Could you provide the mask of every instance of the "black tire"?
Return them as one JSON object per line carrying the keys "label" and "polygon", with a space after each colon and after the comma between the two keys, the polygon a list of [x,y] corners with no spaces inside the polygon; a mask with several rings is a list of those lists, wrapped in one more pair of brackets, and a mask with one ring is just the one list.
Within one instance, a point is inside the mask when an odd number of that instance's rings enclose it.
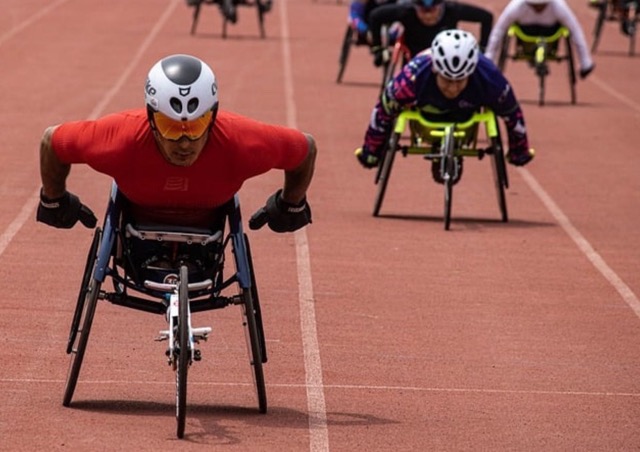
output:
{"label": "black tire", "polygon": [[378,217],[384,198],[396,152],[399,148],[400,133],[393,133],[383,154],[383,159],[377,172],[375,182],[378,186],[378,188],[373,211],[373,216]]}
{"label": "black tire", "polygon": [[500,133],[499,125],[497,123],[498,136],[491,139],[491,144],[493,156],[492,163],[493,174],[499,208],[501,213],[501,220],[504,222],[508,222],[508,215],[505,191],[509,186],[505,156]]}
{"label": "black tire", "polygon": [[577,103],[576,84],[577,81],[574,61],[573,48],[571,42],[569,38],[565,38],[566,48],[567,53],[568,73],[569,78],[570,88],[571,103],[575,105]]}
{"label": "black tire", "polygon": [[606,17],[608,0],[605,0],[598,10],[598,15],[597,15],[593,33],[593,40],[591,50],[592,53],[595,53],[597,49],[601,35],[603,27]]}
{"label": "black tire", "polygon": [[194,6],[194,9],[192,23],[190,34],[193,35],[196,33],[197,24],[199,19],[200,12],[202,4],[203,3],[199,2]]}
{"label": "black tire", "polygon": [[74,349],[73,344],[69,353],[71,355],[70,366],[68,371],[63,400],[63,406],[67,407],[70,406],[71,402],[77,383],[88,341],[100,291],[101,283],[94,278],[90,277],[81,311],[80,317],[77,324],[81,326],[73,337],[77,340],[77,345]]}
{"label": "black tire", "polygon": [[353,38],[354,30],[348,25],[345,34],[341,48],[339,59],[339,68],[337,77],[336,82],[341,83],[349,56],[350,50],[353,43]]}
{"label": "black tire", "polygon": [[176,371],[176,406],[177,438],[183,438],[185,429],[187,405],[187,388],[188,372],[191,361],[189,322],[188,271],[188,269],[186,265],[180,266],[179,295],[179,314],[177,328],[178,353]]}
{"label": "black tire", "polygon": [[244,234],[248,264],[251,275],[251,290],[253,302],[253,306],[255,314],[256,324],[259,339],[262,363],[266,363],[268,359],[267,354],[265,337],[261,312],[258,287],[257,286],[248,236]]}
{"label": "black tire", "polygon": [[94,268],[102,234],[102,230],[100,228],[96,228],[92,242],[87,256],[86,263],[74,314],[71,325],[67,346],[66,353],[71,354],[74,345],[84,308],[85,300],[89,284]]}
{"label": "black tire", "polygon": [[634,56],[635,52],[635,46],[637,30],[638,22],[638,14],[635,8],[633,12],[634,16],[633,21],[631,27],[629,39],[630,40],[629,45],[629,56]]}
{"label": "black tire", "polygon": [[245,337],[247,341],[247,348],[249,355],[258,403],[259,412],[263,414],[267,412],[267,401],[266,390],[263,367],[263,359],[261,355],[260,334],[258,328],[258,323],[256,317],[256,311],[251,288],[243,288],[241,293],[243,302],[242,307],[243,324],[245,332]]}
{"label": "black tire", "polygon": [[258,21],[260,37],[263,39],[266,37],[266,34],[264,22],[264,16],[265,12],[259,1],[256,1],[256,5],[258,17]]}
{"label": "black tire", "polygon": [[442,145],[442,162],[444,186],[444,227],[446,231],[450,229],[452,207],[453,189],[453,182],[455,174],[455,165],[454,152],[455,148],[454,127],[449,127],[444,137]]}

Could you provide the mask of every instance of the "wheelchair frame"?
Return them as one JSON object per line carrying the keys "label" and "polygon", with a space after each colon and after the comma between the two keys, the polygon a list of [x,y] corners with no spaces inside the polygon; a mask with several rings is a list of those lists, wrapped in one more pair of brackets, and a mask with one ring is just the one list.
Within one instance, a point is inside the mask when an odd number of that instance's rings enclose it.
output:
{"label": "wheelchair frame", "polygon": [[[507,59],[515,61],[526,61],[533,66],[539,82],[539,91],[538,102],[541,107],[545,102],[545,80],[549,73],[548,67],[548,63],[552,61],[558,62],[567,61],[568,65],[568,74],[570,86],[571,103],[576,105],[576,76],[572,45],[570,39],[570,32],[566,27],[562,26],[551,36],[533,36],[525,34],[517,24],[513,24],[509,28],[503,42],[498,65],[501,71],[504,73]],[[516,42],[520,41],[524,43],[535,44],[535,49],[533,55],[515,52],[511,54],[509,52],[509,47],[512,40]],[[565,42],[565,54],[560,56],[556,55],[552,55],[547,51],[550,45],[557,43],[561,40]]]}
{"label": "wheelchair frame", "polygon": [[[260,0],[187,0],[188,6],[193,6],[194,9],[190,34],[195,35],[202,5],[206,4],[222,6],[222,2],[227,1],[233,2],[237,6],[241,6],[256,7],[260,37],[264,39],[266,36],[264,21],[264,16],[268,11],[261,7],[263,2]],[[223,14],[221,14],[223,22],[222,25],[222,37],[226,39],[227,37],[227,29],[229,21]]]}
{"label": "wheelchair frame", "polygon": [[[358,38],[358,32],[353,28],[351,24],[347,24],[347,26],[341,46],[338,62],[338,72],[336,80],[338,84],[342,83],[343,78],[351,51],[352,46],[371,48],[368,42],[361,42]],[[381,82],[383,85],[386,79],[387,68],[389,64],[389,60],[383,63],[382,70],[382,80]],[[388,29],[385,25],[382,30],[381,35],[388,40]],[[382,45],[386,45],[384,41]]]}
{"label": "wheelchair frame", "polygon": [[[393,131],[383,151],[383,159],[379,167],[374,181],[378,186],[373,212],[373,217],[378,217],[384,198],[394,160],[397,153],[401,153],[405,157],[409,155],[420,155],[427,160],[440,162],[440,174],[444,184],[444,230],[450,230],[454,179],[458,178],[456,160],[465,157],[476,157],[481,160],[485,154],[492,155],[494,180],[502,222],[508,221],[505,191],[508,187],[508,178],[499,126],[495,114],[490,110],[474,113],[468,121],[456,123],[450,122],[434,122],[426,120],[418,109],[406,109],[396,119]],[[409,145],[400,145],[404,133],[411,123],[416,123],[426,128],[434,140],[425,142],[412,131]],[[478,148],[478,126],[484,124],[487,137],[491,145],[485,149]]]}
{"label": "wheelchair frame", "polygon": [[[614,21],[620,23],[623,19],[631,20],[631,25],[629,37],[629,42],[628,55],[631,56],[635,55],[635,48],[638,23],[640,16],[640,2],[637,0],[629,2],[624,2],[624,0],[601,0],[599,5],[593,32],[593,40],[591,50],[594,54],[598,47],[605,21]],[[628,17],[621,17],[622,13],[626,13]]]}
{"label": "wheelchair frame", "polygon": [[404,42],[403,33],[401,33],[391,49],[391,53],[388,64],[386,64],[384,68],[385,70],[381,90],[381,94],[391,80],[397,76],[401,69],[411,58],[410,52]]}
{"label": "wheelchair frame", "polygon": [[[195,346],[202,340],[207,340],[211,327],[194,328],[191,324],[191,313],[219,309],[231,306],[240,306],[250,362],[260,413],[267,413],[267,401],[263,365],[267,360],[266,347],[259,300],[248,238],[243,232],[238,195],[224,207],[225,221],[229,229],[226,237],[223,229],[212,233],[180,228],[146,229],[125,224],[122,206],[126,201],[114,182],[102,229],[97,227],[89,250],[68,340],[66,352],[71,356],[63,400],[63,406],[70,406],[77,383],[98,301],[107,301],[115,305],[165,316],[169,327],[161,332],[158,340],[169,340],[167,352],[168,363],[176,373],[176,418],[178,439],[184,436],[186,414],[187,374],[192,363],[201,359],[200,351]],[[213,273],[206,280],[190,282],[187,265],[182,261],[176,274],[165,277],[164,282],[135,280],[126,272],[124,251],[126,239],[132,237],[137,239],[163,242],[180,242],[195,246],[217,243],[221,246]],[[224,274],[225,253],[230,243],[236,270],[229,277]],[[101,285],[110,277],[114,286],[112,291],[104,290]],[[222,295],[223,291],[232,286],[237,287],[237,294]]]}

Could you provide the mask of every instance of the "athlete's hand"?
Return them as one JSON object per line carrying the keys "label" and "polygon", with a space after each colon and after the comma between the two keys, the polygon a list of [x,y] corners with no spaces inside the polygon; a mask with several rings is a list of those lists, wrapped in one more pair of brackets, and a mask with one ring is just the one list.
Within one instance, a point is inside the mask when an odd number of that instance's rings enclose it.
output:
{"label": "athlete's hand", "polygon": [[53,227],[67,229],[72,228],[79,220],[86,228],[95,228],[97,219],[92,211],[86,206],[82,204],[77,196],[66,191],[62,197],[50,199],[44,196],[41,190],[40,195],[40,202],[38,206],[36,218],[38,222],[42,222]]}
{"label": "athlete's hand", "polygon": [[389,57],[388,50],[380,46],[372,47],[371,52],[373,56],[373,62],[375,67],[380,67],[388,61]]}
{"label": "athlete's hand", "polygon": [[376,168],[380,164],[380,160],[378,156],[370,151],[364,144],[361,148],[356,149],[354,153],[361,165],[365,168],[369,169]]}
{"label": "athlete's hand", "polygon": [[294,204],[287,202],[282,199],[282,188],[268,198],[265,206],[261,208],[253,215],[249,221],[249,229],[256,230],[267,224],[272,231],[280,233],[287,232],[292,232],[301,228],[312,222],[312,216],[310,207],[305,198],[298,204]]}
{"label": "athlete's hand", "polygon": [[535,154],[535,150],[531,148],[525,149],[509,149],[506,156],[508,162],[515,166],[523,166],[530,162],[534,158]]}

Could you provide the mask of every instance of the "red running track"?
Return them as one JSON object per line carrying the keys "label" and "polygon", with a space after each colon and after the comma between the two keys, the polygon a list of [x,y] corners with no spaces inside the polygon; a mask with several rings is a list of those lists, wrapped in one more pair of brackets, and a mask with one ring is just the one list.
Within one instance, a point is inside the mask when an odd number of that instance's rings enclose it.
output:
{"label": "red running track", "polygon": [[[536,160],[524,170],[510,169],[509,224],[500,223],[488,163],[469,161],[455,195],[452,231],[442,228],[442,190],[430,178],[428,166],[409,157],[396,163],[381,219],[371,217],[375,190],[372,173],[358,167],[351,151],[360,145],[380,80],[365,49],[355,48],[342,84],[335,84],[338,51],[346,22],[346,5],[328,0],[277,0],[267,19],[267,39],[260,40],[253,10],[240,9],[238,22],[223,41],[219,16],[213,7],[204,10],[197,35],[189,35],[191,12],[182,0],[94,1],[4,0],[0,22],[0,84],[3,88],[0,229],[0,285],[7,290],[1,305],[0,450],[195,450],[207,446],[225,450],[634,450],[640,448],[640,351],[639,264],[640,246],[640,167],[635,150],[640,113],[640,59],[626,56],[627,42],[609,23],[595,59],[598,68],[589,79],[578,84],[578,105],[570,106],[564,68],[551,67],[546,107],[536,106],[536,80],[526,66],[511,65],[506,69],[525,110]],[[266,121],[298,127],[315,135],[320,149],[316,177],[310,195],[315,223],[303,232],[280,237],[265,230],[251,233],[269,352],[266,374],[269,414],[258,415],[237,311],[198,314],[196,322],[213,326],[213,338],[202,346],[203,359],[191,369],[186,438],[178,443],[175,437],[173,374],[165,363],[163,345],[152,341],[164,322],[158,317],[100,304],[72,408],[61,407],[68,360],[64,351],[91,230],[56,231],[33,221],[38,184],[38,141],[45,126],[142,105],[145,73],[158,58],[174,52],[189,52],[208,59],[219,77],[222,106]],[[105,207],[110,181],[86,168],[74,168],[68,186],[100,215]],[[247,182],[240,195],[246,218],[282,182],[280,173]],[[569,1],[589,36],[596,13],[575,0]],[[492,1],[485,4],[497,15],[506,2]]]}

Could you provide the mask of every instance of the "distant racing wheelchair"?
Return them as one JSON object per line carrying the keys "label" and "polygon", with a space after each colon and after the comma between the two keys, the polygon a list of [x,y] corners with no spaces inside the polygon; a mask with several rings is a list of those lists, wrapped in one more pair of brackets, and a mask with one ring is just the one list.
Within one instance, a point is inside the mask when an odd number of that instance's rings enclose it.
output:
{"label": "distant racing wheelchair", "polygon": [[[433,122],[427,119],[419,109],[407,109],[400,114],[396,120],[393,131],[383,151],[382,162],[376,174],[375,181],[378,187],[372,216],[379,216],[395,157],[398,153],[405,157],[409,155],[418,155],[431,162],[434,179],[444,186],[444,230],[450,230],[452,211],[453,188],[461,179],[464,158],[473,157],[481,159],[486,155],[491,155],[495,187],[502,221],[508,221],[505,191],[508,187],[508,180],[504,154],[499,127],[495,114],[489,110],[473,114],[469,119],[458,122]],[[480,148],[478,141],[478,129],[481,125],[485,128],[488,147]]]}
{"label": "distant racing wheelchair", "polygon": [[[190,366],[202,358],[197,344],[207,339],[211,331],[211,327],[193,327],[192,313],[236,306],[240,308],[247,341],[248,354],[260,413],[267,413],[267,401],[263,367],[267,358],[259,299],[248,240],[242,226],[238,195],[217,210],[216,219],[210,228],[189,228],[137,222],[130,208],[130,204],[114,183],[111,192],[103,226],[97,227],[89,251],[68,339],[67,352],[71,358],[64,392],[63,405],[70,406],[78,380],[98,301],[107,301],[113,304],[163,316],[167,323],[157,340],[167,341],[166,356],[169,365],[175,373],[177,437],[184,437],[187,406],[187,379]],[[235,270],[227,270],[225,258],[231,254]],[[107,279],[111,279],[113,290],[106,290],[103,285]]]}
{"label": "distant racing wheelchair", "polygon": [[[546,78],[549,74],[549,62],[567,62],[571,104],[576,104],[576,74],[573,51],[568,28],[561,26],[557,27],[554,31],[544,35],[534,35],[525,33],[520,25],[515,24],[510,26],[504,38],[498,64],[501,71],[505,72],[507,60],[518,61],[525,61],[534,69],[539,83],[538,105],[545,105],[545,86]],[[560,41],[564,41],[564,50],[559,47]]]}

